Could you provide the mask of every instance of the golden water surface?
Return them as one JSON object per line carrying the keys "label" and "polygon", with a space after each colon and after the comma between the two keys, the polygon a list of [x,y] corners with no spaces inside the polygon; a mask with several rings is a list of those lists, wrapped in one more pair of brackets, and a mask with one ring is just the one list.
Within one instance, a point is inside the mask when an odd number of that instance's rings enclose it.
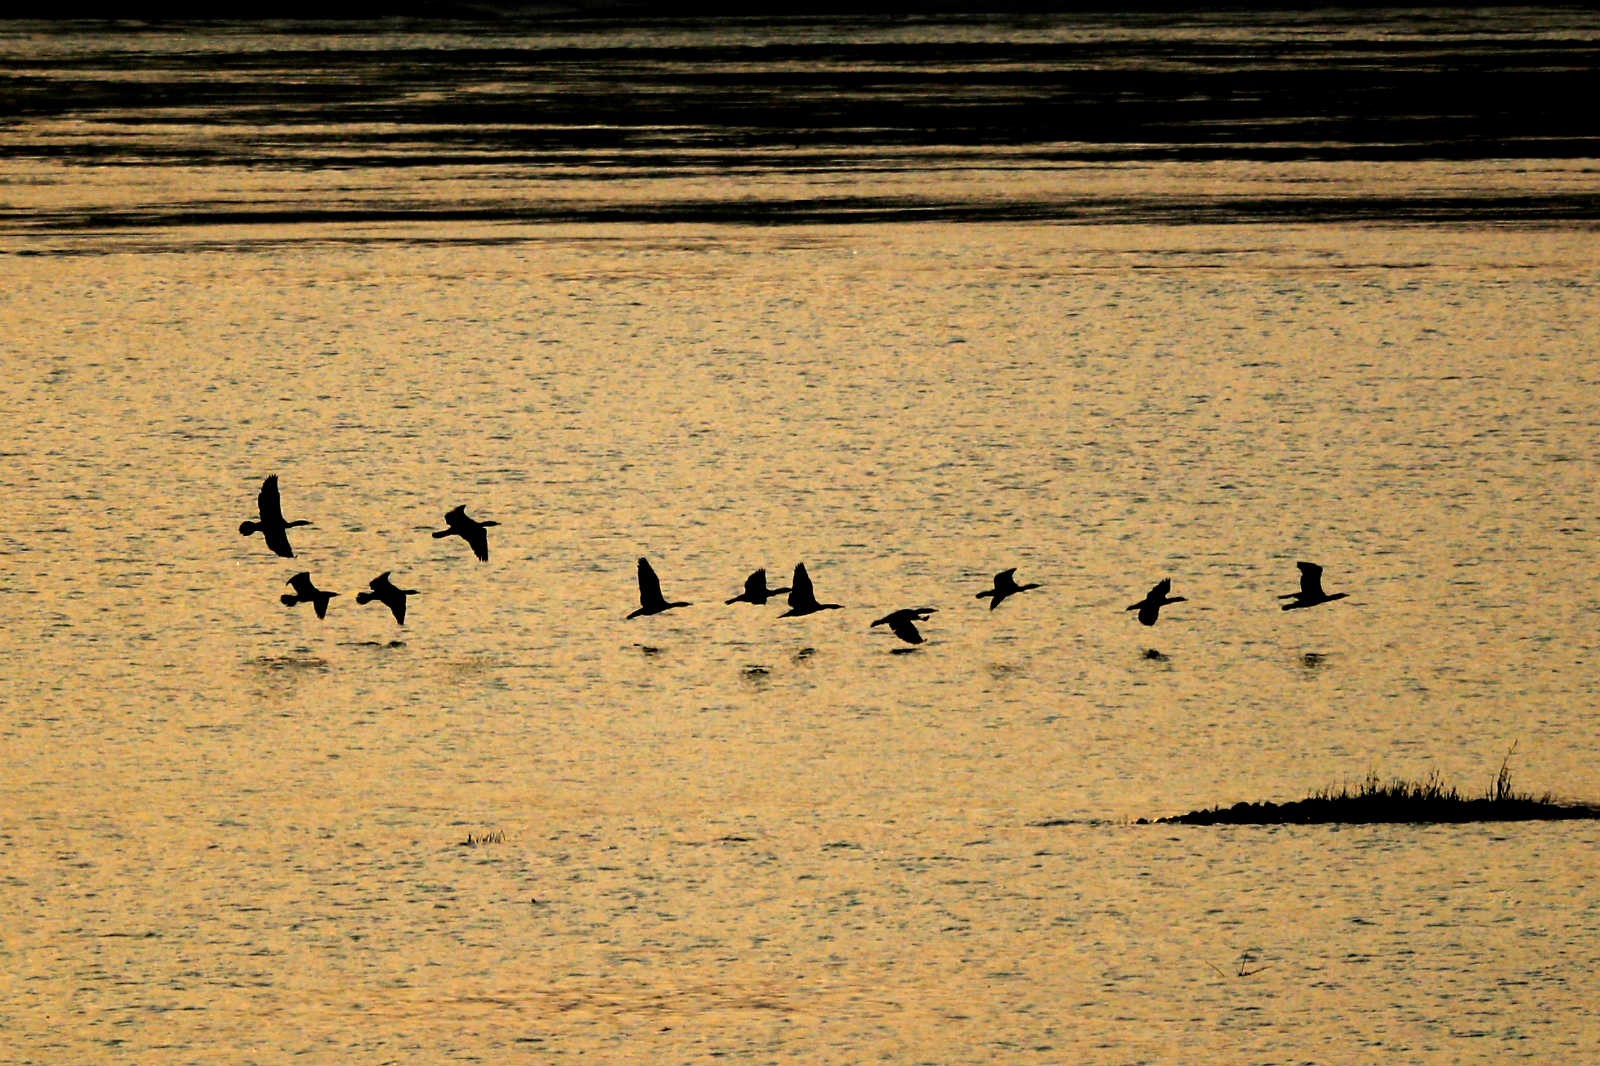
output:
{"label": "golden water surface", "polygon": [[[1472,229],[948,227],[789,230],[583,228],[494,243],[306,243],[260,249],[14,257],[7,295],[5,526],[4,1026],[21,1061],[242,1061],[596,1057],[610,1061],[1282,1061],[1545,1061],[1595,1046],[1595,831],[1588,826],[1219,830],[1138,826],[1129,820],[1244,798],[1286,799],[1377,770],[1484,785],[1510,744],[1520,785],[1599,796],[1594,723],[1595,274],[1586,233]],[[756,565],[776,580],[803,559],[831,611],[798,620],[725,600]],[[268,472],[279,475],[298,557],[281,561],[234,530]],[[1344,601],[1287,615],[1276,608],[1300,558],[1319,560]],[[488,564],[429,534],[456,503],[496,521]],[[405,628],[352,596],[381,569],[417,590]],[[685,608],[628,622],[641,553]],[[276,600],[300,567],[340,594],[324,622]],[[868,621],[913,603],[939,607],[914,654]],[[1147,630],[1121,609],[1166,575],[1187,599]],[[1007,566],[1043,586],[991,610],[974,595]],[[1237,977],[1245,951],[1267,968]]]}
{"label": "golden water surface", "polygon": [[[1217,829],[1137,823],[1202,806],[1298,796],[1375,772],[1485,788],[1508,753],[1518,788],[1600,800],[1597,644],[1600,269],[1591,225],[1563,219],[1425,218],[1435,196],[1581,197],[1594,175],[1584,160],[1270,164],[1256,161],[883,174],[881,182],[934,199],[1187,198],[1413,196],[1411,214],[1172,224],[1116,217],[764,225],[758,209],[737,222],[378,218],[370,206],[539,198],[509,171],[208,168],[157,158],[105,166],[16,157],[4,164],[0,260],[0,1062],[1480,1063],[1585,1061],[1600,1051],[1600,916],[1595,823]],[[799,172],[573,181],[597,202],[789,201],[835,183],[883,194],[878,177]],[[754,567],[781,585],[802,560],[831,611],[781,619],[782,603],[725,605]],[[281,559],[238,531],[266,475],[278,475],[296,558]],[[431,534],[456,505],[491,521],[489,562]],[[416,592],[404,626],[354,595],[382,570]],[[1285,614],[1299,559],[1320,563],[1338,602]],[[640,555],[684,608],[631,621]],[[278,600],[298,570],[338,594],[325,620]],[[916,604],[935,607],[915,651],[870,621]],[[1146,629],[1125,609],[1164,576],[1184,598]],[[1039,587],[990,610],[979,594],[1008,567]],[[43,121],[4,132],[61,147],[83,131]],[[289,217],[328,196],[363,206],[357,219]],[[255,223],[230,211],[286,205],[289,216]]]}

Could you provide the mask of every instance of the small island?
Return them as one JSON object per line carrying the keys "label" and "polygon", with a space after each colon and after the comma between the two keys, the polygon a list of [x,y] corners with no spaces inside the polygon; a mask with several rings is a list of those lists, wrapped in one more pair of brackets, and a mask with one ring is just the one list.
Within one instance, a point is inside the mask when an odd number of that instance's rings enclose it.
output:
{"label": "small island", "polygon": [[1432,773],[1421,781],[1383,780],[1373,771],[1358,785],[1318,791],[1303,799],[1286,802],[1244,802],[1155,819],[1154,824],[1225,825],[1428,823],[1593,819],[1600,819],[1600,806],[1556,800],[1550,793],[1538,796],[1513,790],[1508,755],[1490,787],[1481,795],[1467,796]]}

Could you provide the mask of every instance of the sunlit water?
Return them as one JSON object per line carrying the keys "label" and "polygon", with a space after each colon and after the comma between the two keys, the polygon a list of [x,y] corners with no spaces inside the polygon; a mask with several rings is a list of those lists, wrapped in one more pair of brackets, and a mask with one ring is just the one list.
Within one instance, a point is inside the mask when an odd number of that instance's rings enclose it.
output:
{"label": "sunlit water", "polygon": [[[174,220],[139,181],[225,181],[189,159],[80,170],[27,156],[4,163],[11,204],[0,305],[1,549],[0,1027],[12,1061],[1223,1062],[1557,1062],[1595,1053],[1600,927],[1593,825],[1209,829],[1139,825],[1133,820],[1242,799],[1286,799],[1377,772],[1486,787],[1509,749],[1518,787],[1600,799],[1594,587],[1600,411],[1595,236],[1586,223],[1374,222],[1362,190],[1404,171],[1413,205],[1439,192],[1439,168],[1324,162],[1356,221],[1152,225],[1141,208],[1099,225],[956,221],[764,226],[569,219],[383,217],[368,209],[391,170],[346,172],[359,217],[255,226],[238,212]],[[755,566],[779,584],[802,559],[833,612],[780,620],[781,606],[724,605]],[[282,561],[236,531],[266,474],[279,474],[297,558]],[[677,173],[596,200],[681,206],[738,178]],[[336,171],[257,169],[238,203],[278,209]],[[430,533],[456,504],[491,520],[489,563]],[[404,627],[353,596],[383,569],[418,591]],[[640,554],[686,608],[629,621]],[[1338,603],[1284,614],[1299,559],[1321,562]],[[441,170],[409,190],[424,200],[482,206],[478,175]],[[339,593],[325,622],[277,601],[297,569]],[[1170,177],[1239,192],[1282,172],[1199,163]],[[938,607],[913,652],[870,620],[918,603]],[[961,185],[969,207],[1041,179],[1006,164]],[[1166,575],[1184,597],[1147,630],[1125,608]],[[1482,194],[1524,196],[1527,169],[1464,163]],[[977,594],[1010,566],[1041,586],[990,611]],[[99,205],[36,226],[45,202]],[[751,181],[785,200],[782,167]],[[1583,162],[1550,165],[1583,192]],[[921,190],[913,166],[887,179]]]}

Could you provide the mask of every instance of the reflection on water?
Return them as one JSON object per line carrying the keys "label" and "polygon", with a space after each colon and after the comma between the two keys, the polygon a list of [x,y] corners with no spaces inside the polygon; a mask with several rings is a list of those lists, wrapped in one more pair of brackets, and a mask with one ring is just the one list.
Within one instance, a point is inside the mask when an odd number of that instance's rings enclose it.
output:
{"label": "reflection on water", "polygon": [[[1567,93],[1592,70],[1593,31],[1562,12],[1461,15],[1172,17],[690,25],[280,30],[8,27],[1,165],[8,284],[0,287],[0,493],[0,747],[1,1030],[23,1061],[328,1058],[429,1060],[1111,1062],[1574,1061],[1593,1048],[1600,903],[1590,873],[1595,825],[1159,830],[1132,820],[1245,799],[1287,799],[1367,773],[1487,783],[1513,740],[1520,788],[1600,798],[1595,660],[1596,267],[1584,217],[1594,181],[1582,109],[1545,113],[1498,78]],[[801,559],[839,609],[783,619],[784,602],[726,603],[756,566],[786,578]],[[292,562],[236,531],[275,472],[297,527]],[[1479,142],[1415,87],[1433,63],[1445,91],[1506,91]],[[497,521],[490,561],[429,534],[460,503]],[[1301,559],[1318,559],[1346,599],[1283,613]],[[403,627],[353,596],[387,570],[415,589]],[[691,606],[633,619],[642,555]],[[938,608],[913,655],[870,622],[910,603]],[[302,566],[336,597],[323,620],[277,599]],[[1125,608],[1165,575],[1187,600],[1147,627]],[[979,594],[1006,567],[1040,586],[993,609]],[[1302,201],[1324,225],[1263,224],[1253,204]],[[1503,161],[1513,125],[1544,137],[1544,162]],[[806,217],[916,224],[702,225]],[[1307,105],[1319,83],[1342,110]]]}
{"label": "reflection on water", "polygon": [[321,657],[306,655],[284,655],[270,656],[265,655],[252,658],[249,663],[260,670],[273,672],[280,671],[326,671],[329,667],[328,661]]}

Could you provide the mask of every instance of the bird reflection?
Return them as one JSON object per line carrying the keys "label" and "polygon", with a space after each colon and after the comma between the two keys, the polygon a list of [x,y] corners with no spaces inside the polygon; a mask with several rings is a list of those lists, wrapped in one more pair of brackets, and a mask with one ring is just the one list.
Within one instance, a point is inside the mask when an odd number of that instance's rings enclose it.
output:
{"label": "bird reflection", "polygon": [[1014,578],[1015,568],[1010,568],[995,574],[993,589],[977,593],[975,598],[991,598],[990,609],[994,610],[1002,602],[1011,595],[1040,587],[1038,583],[1018,584]]}
{"label": "bird reflection", "polygon": [[794,570],[792,581],[792,588],[787,599],[788,609],[778,617],[799,617],[826,610],[843,608],[841,604],[833,603],[819,603],[815,596],[812,582],[803,562],[797,564]]}
{"label": "bird reflection", "polygon": [[691,605],[687,602],[668,602],[663,595],[658,577],[646,558],[640,557],[637,564],[637,576],[641,606],[626,616],[630,619],[644,615],[658,614],[674,608]]}
{"label": "bird reflection", "polygon": [[399,588],[390,581],[390,571],[386,571],[369,582],[371,591],[358,592],[355,598],[357,603],[363,605],[376,600],[390,609],[397,623],[404,625],[408,595],[416,594],[417,590]]}
{"label": "bird reflection", "polygon": [[241,535],[249,536],[257,532],[262,533],[267,545],[276,555],[286,558],[295,557],[286,534],[288,528],[312,524],[306,520],[285,521],[282,514],[277,475],[271,475],[266,478],[258,494],[258,521],[243,521],[238,528]]}
{"label": "bird reflection", "polygon": [[915,607],[896,610],[871,623],[871,627],[886,625],[892,633],[906,643],[914,645],[924,643],[925,639],[917,628],[915,622],[924,621],[937,610],[930,607]]}
{"label": "bird reflection", "polygon": [[462,537],[470,547],[479,561],[488,561],[487,527],[500,525],[497,521],[489,520],[481,522],[473,519],[466,514],[463,506],[458,506],[445,514],[446,530],[432,532],[432,536],[436,539],[454,535]]}
{"label": "bird reflection", "polygon": [[767,588],[766,570],[762,568],[752,572],[746,579],[741,593],[725,601],[729,605],[740,602],[744,602],[759,605],[765,605],[768,599],[790,591],[790,587]]}
{"label": "bird reflection", "polygon": [[325,618],[330,599],[340,593],[321,590],[315,587],[308,572],[301,572],[292,576],[286,583],[294,589],[295,595],[283,594],[280,598],[282,603],[286,606],[292,607],[305,602],[312,603],[317,617],[321,619]]}
{"label": "bird reflection", "polygon": [[1146,626],[1153,626],[1157,621],[1160,608],[1165,605],[1182,602],[1187,602],[1185,597],[1168,597],[1167,593],[1171,590],[1171,579],[1167,578],[1157,583],[1150,591],[1143,600],[1129,606],[1126,610],[1131,611],[1138,610],[1138,621]]}
{"label": "bird reflection", "polygon": [[1284,611],[1310,607],[1347,597],[1347,593],[1328,594],[1323,590],[1322,581],[1323,566],[1303,561],[1296,564],[1300,572],[1300,588],[1297,592],[1279,595],[1278,599],[1289,599],[1294,601],[1281,606]]}

